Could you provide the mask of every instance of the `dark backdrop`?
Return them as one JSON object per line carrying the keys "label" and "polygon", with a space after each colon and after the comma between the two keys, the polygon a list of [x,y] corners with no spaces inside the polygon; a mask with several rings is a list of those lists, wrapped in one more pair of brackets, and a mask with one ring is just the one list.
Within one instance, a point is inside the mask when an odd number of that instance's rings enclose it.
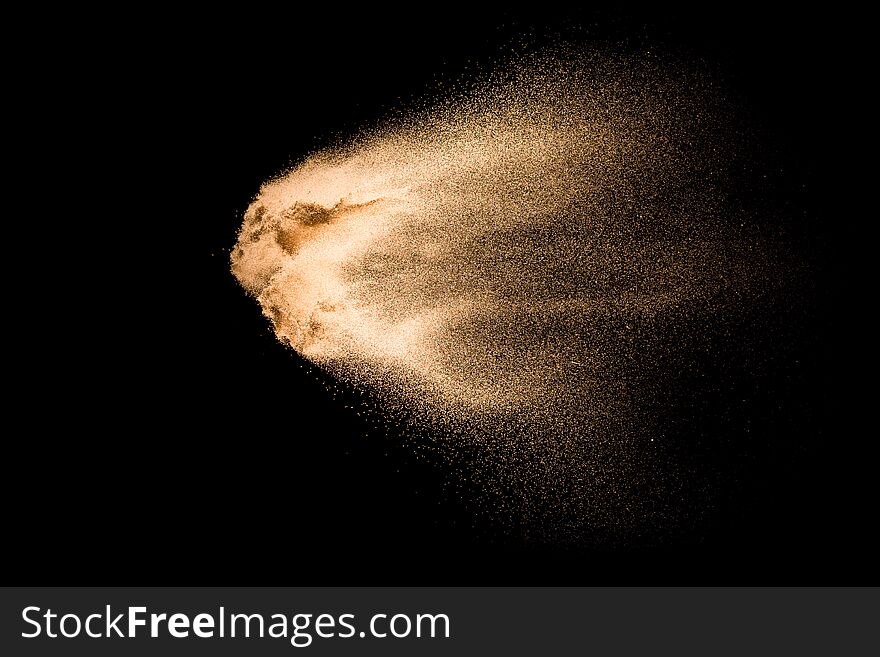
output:
{"label": "dark backdrop", "polygon": [[[54,16],[52,30],[31,42],[54,53],[52,66],[16,67],[47,135],[36,174],[38,191],[56,210],[43,238],[62,246],[59,302],[25,328],[42,337],[44,358],[21,377],[20,393],[35,403],[8,459],[6,537],[19,583],[259,584],[706,583],[857,583],[868,567],[867,513],[872,499],[860,450],[864,444],[842,404],[851,377],[839,351],[844,226],[837,202],[838,141],[846,120],[842,48],[850,19],[813,12],[713,6],[694,11],[584,9],[479,15],[438,5],[417,5],[408,10],[289,8],[281,12],[159,13]],[[313,150],[373,123],[413,95],[425,95],[436,76],[453,79],[473,63],[487,62],[523,33],[539,44],[558,32],[635,49],[654,44],[704,60],[756,125],[767,147],[772,187],[797,221],[795,232],[817,273],[801,370],[787,375],[786,396],[748,410],[774,441],[788,447],[724,506],[700,535],[663,547],[587,553],[525,547],[481,535],[460,500],[446,492],[443,470],[415,460],[395,436],[365,430],[346,393],[329,394],[326,380],[277,342],[254,302],[243,294],[228,271],[228,257],[242,213],[263,181]]]}

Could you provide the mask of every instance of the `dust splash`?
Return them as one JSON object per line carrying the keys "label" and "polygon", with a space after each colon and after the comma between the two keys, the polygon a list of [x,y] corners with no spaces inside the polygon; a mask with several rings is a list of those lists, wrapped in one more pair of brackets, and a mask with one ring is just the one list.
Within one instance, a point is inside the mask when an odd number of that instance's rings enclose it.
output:
{"label": "dust splash", "polygon": [[646,531],[645,527],[678,526],[699,513],[683,484],[688,475],[654,445],[663,402],[662,388],[701,338],[726,339],[730,318],[749,311],[779,288],[783,266],[754,218],[759,210],[732,201],[741,133],[720,93],[703,75],[650,57],[622,59],[555,54],[525,59],[432,109],[415,111],[345,147],[316,154],[263,187],[247,211],[231,260],[233,273],[271,321],[278,337],[312,362],[350,383],[369,386],[433,431],[451,461],[460,447],[474,454],[468,469],[494,515],[527,537],[558,542],[600,541]]}

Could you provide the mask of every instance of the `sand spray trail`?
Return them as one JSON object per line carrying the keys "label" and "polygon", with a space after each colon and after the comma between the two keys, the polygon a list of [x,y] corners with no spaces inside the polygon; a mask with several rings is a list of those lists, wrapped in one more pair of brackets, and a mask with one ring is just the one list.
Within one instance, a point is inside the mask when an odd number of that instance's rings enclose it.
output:
{"label": "sand spray trail", "polygon": [[726,318],[740,315],[776,293],[783,265],[752,219],[761,208],[744,208],[730,201],[730,171],[738,162],[739,135],[719,92],[699,74],[647,57],[626,60],[554,54],[528,58],[435,108],[416,111],[341,148],[315,154],[285,174],[264,184],[247,212],[232,257],[232,271],[272,323],[279,338],[309,360],[347,382],[368,385],[444,436],[447,452],[477,445],[485,465],[475,468],[492,514],[507,519],[540,540],[581,542],[640,532],[642,527],[673,526],[695,513],[680,493],[682,472],[657,458],[651,415],[658,412],[655,392],[677,366],[663,345],[692,341],[694,331],[725,335]]}

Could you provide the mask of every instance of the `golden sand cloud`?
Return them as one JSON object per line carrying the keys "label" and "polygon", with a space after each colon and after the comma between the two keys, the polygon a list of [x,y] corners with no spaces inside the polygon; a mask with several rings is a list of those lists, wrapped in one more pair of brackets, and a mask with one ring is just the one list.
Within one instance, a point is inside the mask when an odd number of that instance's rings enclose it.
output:
{"label": "golden sand cloud", "polygon": [[[661,343],[710,324],[723,334],[723,320],[776,290],[781,265],[753,220],[755,209],[739,207],[729,200],[730,173],[741,138],[718,91],[700,75],[647,58],[628,61],[555,55],[527,60],[437,108],[415,112],[340,149],[318,153],[262,187],[246,214],[232,258],[232,273],[259,302],[279,338],[309,360],[348,382],[367,385],[458,440],[481,445],[487,462],[483,484],[502,513],[538,516],[536,533],[558,537],[677,521],[676,473],[653,464],[643,445],[651,440],[644,415],[664,369],[655,362]],[[655,374],[652,382],[630,375],[642,358]]]}

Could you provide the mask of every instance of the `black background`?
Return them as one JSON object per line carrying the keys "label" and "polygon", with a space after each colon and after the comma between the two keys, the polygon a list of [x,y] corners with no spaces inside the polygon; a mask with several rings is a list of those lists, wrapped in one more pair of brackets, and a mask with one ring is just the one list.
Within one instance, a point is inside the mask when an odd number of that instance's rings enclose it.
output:
{"label": "black background", "polygon": [[[846,125],[845,43],[848,19],[816,12],[711,6],[697,11],[581,9],[476,14],[436,4],[400,10],[295,7],[280,12],[158,13],[54,16],[51,30],[33,30],[30,48],[52,51],[51,63],[15,66],[24,107],[41,128],[19,128],[41,136],[28,168],[36,199],[40,239],[61,252],[48,266],[53,284],[23,321],[25,332],[40,338],[39,358],[17,379],[25,427],[9,449],[6,536],[22,583],[321,584],[858,583],[870,571],[868,467],[862,454],[866,440],[846,410],[851,366],[842,354],[840,319],[848,223],[838,207],[839,140]],[[540,45],[558,32],[634,50],[653,45],[702,60],[744,109],[765,142],[778,201],[796,220],[792,231],[813,265],[815,286],[797,372],[787,372],[784,398],[767,398],[746,410],[775,450],[698,534],[662,547],[584,552],[537,548],[483,536],[459,498],[447,492],[443,470],[415,460],[395,436],[366,431],[345,393],[334,399],[321,376],[276,341],[255,302],[244,295],[228,271],[228,255],[244,210],[263,181],[312,151],[374,123],[414,96],[430,95],[430,84],[491,61],[516,38]]]}

